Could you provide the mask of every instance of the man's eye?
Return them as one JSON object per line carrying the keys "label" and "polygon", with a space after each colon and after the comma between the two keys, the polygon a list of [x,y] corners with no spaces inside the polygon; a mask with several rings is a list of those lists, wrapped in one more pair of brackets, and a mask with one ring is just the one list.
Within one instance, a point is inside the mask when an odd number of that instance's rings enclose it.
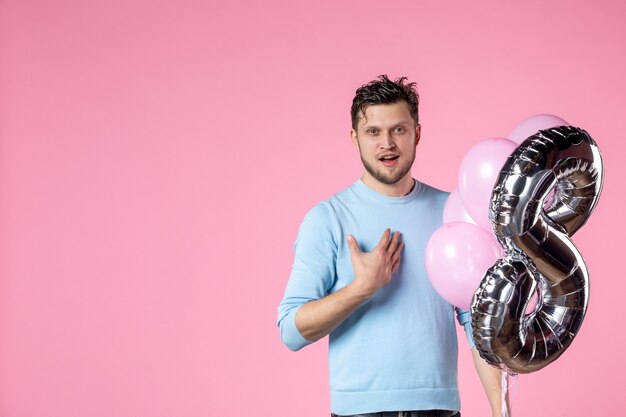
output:
{"label": "man's eye", "polygon": [[368,132],[371,135],[373,135],[377,134],[377,130],[375,129],[368,129],[367,133]]}
{"label": "man's eye", "polygon": [[401,127],[398,127],[395,129],[396,133],[404,133],[406,131],[405,128]]}

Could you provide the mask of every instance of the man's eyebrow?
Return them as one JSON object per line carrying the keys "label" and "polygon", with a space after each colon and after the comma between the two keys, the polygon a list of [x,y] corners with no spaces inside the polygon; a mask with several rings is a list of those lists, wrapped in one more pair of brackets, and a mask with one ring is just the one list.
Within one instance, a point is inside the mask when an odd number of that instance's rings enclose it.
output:
{"label": "man's eyebrow", "polygon": [[[405,125],[411,122],[407,120],[402,120],[400,121],[399,121],[389,124],[390,127],[396,127],[401,125]],[[365,128],[380,128],[380,126],[375,124],[370,124],[366,123],[366,124],[362,126]]]}

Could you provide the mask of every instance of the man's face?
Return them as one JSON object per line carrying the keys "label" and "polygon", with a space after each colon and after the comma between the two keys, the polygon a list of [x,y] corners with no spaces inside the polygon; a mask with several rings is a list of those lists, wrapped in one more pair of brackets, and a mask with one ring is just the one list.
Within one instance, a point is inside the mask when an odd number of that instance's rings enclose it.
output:
{"label": "man's face", "polygon": [[415,158],[416,147],[420,137],[420,125],[415,122],[411,116],[408,105],[404,100],[390,104],[371,105],[365,109],[365,116],[359,119],[356,132],[353,128],[351,133],[353,142],[358,146],[363,164],[367,174],[374,180],[387,185],[395,184],[410,175],[410,170]]}

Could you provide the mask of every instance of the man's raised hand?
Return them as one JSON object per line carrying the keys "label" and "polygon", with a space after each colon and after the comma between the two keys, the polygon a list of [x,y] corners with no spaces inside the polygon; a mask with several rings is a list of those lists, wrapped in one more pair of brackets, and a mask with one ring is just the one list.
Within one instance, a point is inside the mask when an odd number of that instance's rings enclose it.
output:
{"label": "man's raised hand", "polygon": [[397,269],[399,265],[401,252],[404,247],[404,243],[399,242],[400,233],[396,231],[392,237],[389,227],[384,232],[377,246],[369,252],[361,252],[354,236],[348,235],[347,239],[349,248],[351,253],[351,260],[355,276],[354,280],[352,284],[356,287],[368,298],[372,296],[381,288],[389,283],[393,274]]}

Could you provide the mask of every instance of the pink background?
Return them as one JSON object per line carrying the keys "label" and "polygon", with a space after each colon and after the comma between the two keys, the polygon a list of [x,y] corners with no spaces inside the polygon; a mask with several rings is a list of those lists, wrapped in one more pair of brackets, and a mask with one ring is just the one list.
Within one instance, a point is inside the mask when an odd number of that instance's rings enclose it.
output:
{"label": "pink background", "polygon": [[[275,314],[291,268],[293,242],[301,219],[312,205],[352,183],[361,173],[360,161],[349,140],[349,108],[354,89],[379,74],[406,75],[419,82],[423,134],[413,175],[440,188],[452,190],[461,158],[471,145],[490,136],[506,136],[519,121],[534,113],[554,113],[585,129],[598,141],[606,161],[605,191],[594,215],[575,238],[591,271],[591,299],[587,318],[574,344],[558,361],[540,372],[520,377],[514,401],[516,416],[620,415],[625,408],[622,305],[626,288],[623,266],[625,142],[621,130],[625,114],[626,34],[623,23],[626,7],[621,1],[527,1],[523,2],[347,1],[310,2],[280,1],[59,1],[5,0],[0,3],[0,409],[1,417],[134,416],[211,416],[224,415],[321,416],[329,414],[325,341],[293,354],[280,343]],[[487,416],[488,408],[464,341],[460,341],[460,375],[464,416]]]}

